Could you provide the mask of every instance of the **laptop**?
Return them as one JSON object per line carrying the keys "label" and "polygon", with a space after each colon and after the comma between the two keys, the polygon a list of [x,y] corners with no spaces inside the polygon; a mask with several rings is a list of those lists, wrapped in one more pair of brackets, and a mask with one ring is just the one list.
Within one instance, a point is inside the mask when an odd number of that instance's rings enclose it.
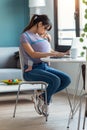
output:
{"label": "laptop", "polygon": [[55,50],[59,52],[65,52],[69,50],[70,50],[72,45],[58,45],[58,46]]}
{"label": "laptop", "polygon": [[[65,52],[69,50],[70,50],[72,45],[58,45],[58,48],[55,49],[56,51],[61,52]],[[63,57],[49,57],[54,59],[63,58],[70,58],[70,55],[66,55]]]}

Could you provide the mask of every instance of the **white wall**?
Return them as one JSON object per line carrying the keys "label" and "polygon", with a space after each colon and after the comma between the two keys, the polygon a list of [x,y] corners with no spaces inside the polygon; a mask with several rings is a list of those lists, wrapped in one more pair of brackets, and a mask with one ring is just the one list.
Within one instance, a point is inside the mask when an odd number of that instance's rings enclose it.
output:
{"label": "white wall", "polygon": [[[52,63],[51,66],[63,71],[69,74],[71,78],[72,82],[68,88],[68,90],[70,93],[74,93],[75,88],[77,80],[77,76],[79,71],[79,64],[75,63],[71,64],[72,63],[63,63],[65,64],[61,63],[63,64],[59,63],[54,64],[56,63]],[[41,13],[44,13],[48,15],[52,22],[53,26],[54,26],[54,16],[53,5],[53,1],[55,0],[46,0],[46,7],[41,8]],[[50,33],[52,37],[52,42],[51,42],[53,49],[54,47],[54,27],[53,28],[50,32]],[[82,76],[80,74],[80,76],[79,91],[81,89],[82,85]],[[31,17],[34,12],[34,9],[31,9],[30,12]]]}

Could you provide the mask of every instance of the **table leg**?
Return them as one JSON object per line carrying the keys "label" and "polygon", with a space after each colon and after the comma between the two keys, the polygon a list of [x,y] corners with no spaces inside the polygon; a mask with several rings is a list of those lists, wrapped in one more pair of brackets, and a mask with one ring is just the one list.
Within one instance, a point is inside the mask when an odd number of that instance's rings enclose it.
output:
{"label": "table leg", "polygon": [[[80,78],[81,73],[82,69],[82,63],[80,63],[78,69],[78,74],[76,84],[74,93],[73,97],[72,110],[70,112],[68,122],[67,127],[68,129],[70,124],[71,118],[72,120],[74,115],[78,109],[79,103],[76,102],[76,98],[78,90]],[[81,91],[79,96],[81,96],[82,90]]]}
{"label": "table leg", "polygon": [[85,129],[85,122],[87,115],[87,96],[86,99],[85,110],[84,118],[83,125],[83,129]]}

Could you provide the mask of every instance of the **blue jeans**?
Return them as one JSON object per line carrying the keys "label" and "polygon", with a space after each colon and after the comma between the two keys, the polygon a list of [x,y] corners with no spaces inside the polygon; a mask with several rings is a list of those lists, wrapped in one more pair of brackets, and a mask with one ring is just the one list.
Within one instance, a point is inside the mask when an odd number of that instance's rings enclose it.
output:
{"label": "blue jeans", "polygon": [[[42,62],[42,63],[36,64],[33,65],[33,69],[31,71],[25,72],[24,71],[24,76],[23,74],[25,80],[28,81],[43,81],[47,83],[48,83],[47,92],[47,102],[49,105],[52,95],[66,88],[71,82],[70,76],[63,72],[53,68],[47,65],[49,64]],[[25,70],[28,66],[26,65],[24,66]],[[43,96],[45,99],[45,96],[43,92]]]}

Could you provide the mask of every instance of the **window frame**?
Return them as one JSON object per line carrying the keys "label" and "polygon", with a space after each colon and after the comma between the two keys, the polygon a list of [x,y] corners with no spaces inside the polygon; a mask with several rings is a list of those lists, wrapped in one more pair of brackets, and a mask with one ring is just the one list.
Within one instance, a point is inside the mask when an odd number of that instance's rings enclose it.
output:
{"label": "window frame", "polygon": [[[62,45],[59,45],[58,40],[59,35],[58,30],[58,12],[57,7],[58,9],[57,4],[58,6],[58,0],[54,0],[54,49],[57,50],[58,46],[60,46]],[[75,23],[75,33],[76,37],[79,37],[80,35],[80,22],[79,19],[80,21],[79,14],[80,14],[79,9],[80,9],[79,4],[79,0],[75,0],[75,12],[72,13],[74,13]],[[62,46],[67,46],[68,45],[64,45]],[[70,44],[70,46],[71,46],[71,45]]]}

